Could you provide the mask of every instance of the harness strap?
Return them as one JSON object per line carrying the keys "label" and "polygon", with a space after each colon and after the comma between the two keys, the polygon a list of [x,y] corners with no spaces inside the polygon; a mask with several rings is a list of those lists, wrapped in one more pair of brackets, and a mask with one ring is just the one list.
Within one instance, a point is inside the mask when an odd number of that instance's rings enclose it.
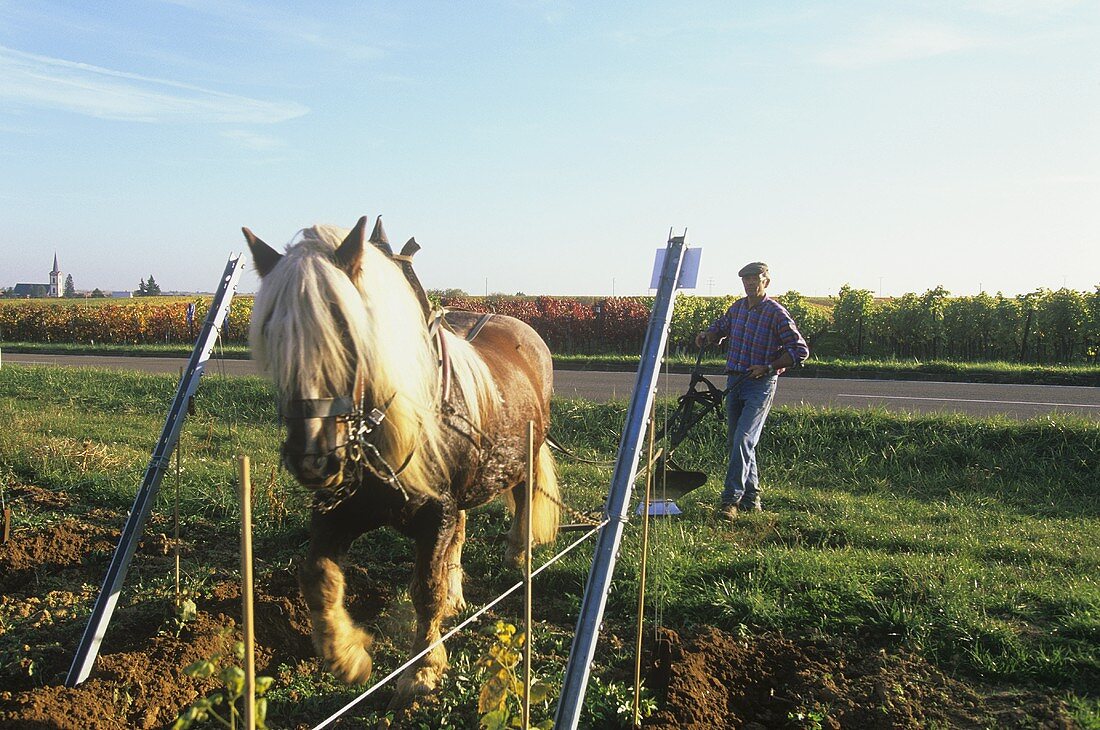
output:
{"label": "harness strap", "polygon": [[431,319],[428,325],[429,337],[435,337],[439,354],[439,365],[441,369],[441,399],[443,403],[448,403],[450,395],[451,364],[443,329],[449,328],[444,318],[447,310],[440,308],[433,310]]}
{"label": "harness strap", "polygon": [[290,401],[284,410],[280,408],[280,416],[284,419],[300,419],[329,418],[352,414],[355,410],[355,405],[352,398],[347,396],[340,396],[331,398],[307,399],[299,399]]}
{"label": "harness strap", "polygon": [[465,338],[468,342],[472,342],[488,321],[493,318],[494,313],[490,312],[482,315],[468,333]]}
{"label": "harness strap", "polygon": [[443,403],[448,403],[450,398],[451,374],[451,362],[446,344],[446,338],[442,331],[437,331],[436,336],[439,350],[441,370],[442,389],[441,398]]}

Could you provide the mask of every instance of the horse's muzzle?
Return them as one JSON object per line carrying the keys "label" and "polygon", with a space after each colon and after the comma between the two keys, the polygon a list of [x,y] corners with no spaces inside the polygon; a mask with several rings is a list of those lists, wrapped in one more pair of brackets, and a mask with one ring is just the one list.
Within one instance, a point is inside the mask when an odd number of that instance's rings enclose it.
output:
{"label": "horse's muzzle", "polygon": [[335,453],[294,453],[283,447],[283,462],[286,467],[303,486],[313,489],[329,488],[338,486],[343,478],[343,460]]}

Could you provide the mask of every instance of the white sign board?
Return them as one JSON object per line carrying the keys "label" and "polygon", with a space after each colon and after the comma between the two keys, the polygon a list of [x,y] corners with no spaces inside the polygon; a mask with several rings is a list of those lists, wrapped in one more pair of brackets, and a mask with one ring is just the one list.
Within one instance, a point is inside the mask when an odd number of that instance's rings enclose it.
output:
{"label": "white sign board", "polygon": [[[702,248],[688,248],[684,249],[680,273],[676,285],[676,289],[696,289]],[[664,264],[666,249],[657,249],[649,289],[657,289]]]}

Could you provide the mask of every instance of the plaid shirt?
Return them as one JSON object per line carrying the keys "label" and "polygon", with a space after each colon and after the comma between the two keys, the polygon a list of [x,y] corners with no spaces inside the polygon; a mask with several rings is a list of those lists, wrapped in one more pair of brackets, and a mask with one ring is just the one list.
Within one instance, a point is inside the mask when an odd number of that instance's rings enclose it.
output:
{"label": "plaid shirt", "polygon": [[750,308],[748,297],[737,300],[727,311],[708,327],[706,331],[728,339],[727,371],[742,372],[755,365],[768,366],[784,351],[789,352],[796,367],[809,356],[808,346],[788,311],[777,301],[766,296],[756,307]]}

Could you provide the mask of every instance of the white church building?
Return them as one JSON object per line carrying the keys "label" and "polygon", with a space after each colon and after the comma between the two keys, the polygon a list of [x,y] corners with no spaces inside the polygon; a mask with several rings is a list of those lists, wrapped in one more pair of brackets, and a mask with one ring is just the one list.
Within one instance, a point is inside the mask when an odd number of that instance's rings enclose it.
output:
{"label": "white church building", "polygon": [[49,275],[50,279],[49,284],[39,284],[17,283],[11,293],[17,297],[27,297],[42,296],[42,290],[46,291],[45,296],[52,298],[61,298],[64,293],[64,276],[59,267],[57,255],[55,251],[53,267]]}

